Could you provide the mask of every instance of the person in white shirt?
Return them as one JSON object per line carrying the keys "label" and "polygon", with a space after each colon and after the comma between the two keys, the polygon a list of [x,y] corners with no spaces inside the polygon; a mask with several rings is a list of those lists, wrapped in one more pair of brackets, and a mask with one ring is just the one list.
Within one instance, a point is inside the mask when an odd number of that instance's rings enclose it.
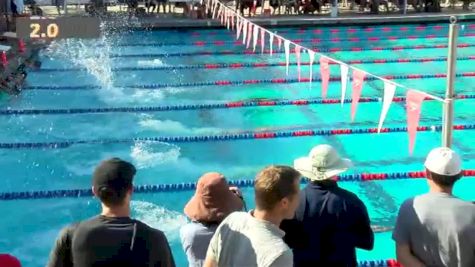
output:
{"label": "person in white shirt", "polygon": [[209,267],[251,267],[255,266],[262,267],[289,267],[293,265],[293,253],[283,240],[284,233],[279,227],[282,220],[292,218],[299,203],[299,189],[300,173],[291,167],[283,166],[271,166],[264,169],[257,175],[254,186],[255,194],[256,209],[248,213],[242,212],[233,212],[220,224],[210,242],[204,266]]}

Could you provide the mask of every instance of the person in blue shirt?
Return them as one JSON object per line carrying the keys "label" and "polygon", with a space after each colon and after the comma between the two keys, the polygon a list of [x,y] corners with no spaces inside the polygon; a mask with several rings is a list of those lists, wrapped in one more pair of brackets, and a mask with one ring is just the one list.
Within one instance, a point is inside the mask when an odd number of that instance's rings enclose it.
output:
{"label": "person in blue shirt", "polygon": [[352,166],[351,161],[340,157],[335,149],[328,145],[318,145],[312,149],[308,157],[297,158],[294,162],[294,168],[310,180],[307,186],[301,191],[300,202],[293,219],[283,221],[280,228],[285,231],[284,240],[294,252],[294,266],[298,267],[307,266],[327,266],[338,267],[357,266],[356,253],[356,248],[372,250],[374,243],[374,236],[367,210],[363,202],[353,193],[339,187],[334,178]]}

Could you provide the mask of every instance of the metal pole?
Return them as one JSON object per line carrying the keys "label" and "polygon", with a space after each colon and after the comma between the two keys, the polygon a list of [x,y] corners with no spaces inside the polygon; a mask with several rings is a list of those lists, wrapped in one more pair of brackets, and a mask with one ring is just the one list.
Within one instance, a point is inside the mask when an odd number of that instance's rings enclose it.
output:
{"label": "metal pole", "polygon": [[447,62],[448,66],[447,73],[447,80],[445,100],[443,112],[443,118],[442,141],[442,146],[447,147],[451,147],[452,143],[453,121],[454,103],[454,86],[456,67],[457,38],[458,34],[458,26],[456,17],[452,16],[450,19],[449,32],[448,57]]}

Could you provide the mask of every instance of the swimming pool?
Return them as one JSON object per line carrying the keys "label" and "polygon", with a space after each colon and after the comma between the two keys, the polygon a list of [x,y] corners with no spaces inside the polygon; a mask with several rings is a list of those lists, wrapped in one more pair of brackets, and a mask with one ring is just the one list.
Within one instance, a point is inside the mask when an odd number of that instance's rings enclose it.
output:
{"label": "swimming pool", "polygon": [[[20,97],[1,100],[2,110],[43,110],[62,109],[64,114],[1,115],[1,143],[40,142],[61,142],[71,140],[129,139],[133,137],[188,136],[245,133],[256,131],[289,131],[306,129],[359,128],[376,127],[381,107],[381,102],[360,103],[355,122],[350,124],[350,105],[328,104],[269,106],[209,109],[204,108],[147,112],[148,107],[224,103],[260,99],[273,100],[320,99],[319,82],[314,82],[311,89],[308,83],[271,83],[219,86],[215,85],[195,86],[188,83],[227,80],[238,81],[286,78],[294,79],[297,74],[295,65],[291,65],[289,78],[285,74],[285,67],[263,65],[284,62],[284,54],[264,55],[248,55],[242,46],[233,45],[234,39],[226,30],[142,31],[113,33],[98,42],[70,41],[56,43],[42,53],[42,70],[30,73],[28,77],[29,90],[25,90]],[[139,168],[136,185],[194,182],[203,172],[221,171],[231,180],[252,179],[258,170],[269,164],[291,164],[294,158],[304,155],[316,144],[329,143],[355,162],[354,173],[385,173],[420,171],[425,156],[430,149],[440,144],[440,132],[418,132],[416,145],[413,156],[408,155],[406,132],[371,134],[316,136],[271,139],[168,143],[132,142],[77,144],[58,149],[0,149],[0,167],[3,171],[3,184],[1,192],[13,192],[89,188],[92,168],[102,159],[116,155],[131,161]],[[279,28],[274,30],[289,38],[308,40],[302,45],[332,49],[332,55],[344,61],[364,60],[362,68],[379,75],[435,74],[446,72],[446,62],[439,59],[447,55],[446,43],[447,25],[430,24],[425,27],[418,25],[401,25],[366,27],[301,28]],[[1,201],[0,208],[0,251],[11,253],[19,257],[25,266],[43,266],[60,228],[71,222],[93,216],[99,209],[98,202],[89,197],[72,198],[33,199]],[[186,222],[182,210],[193,191],[135,194],[132,205],[134,216],[166,232],[178,266],[186,266],[186,259],[179,243],[178,228]],[[358,194],[367,205],[373,224],[389,226],[394,224],[399,206],[404,199],[424,192],[427,188],[423,178],[359,182],[340,182],[341,186]],[[454,148],[463,156],[465,169],[475,168],[474,131],[454,131]],[[395,254],[390,232],[376,234],[375,250],[358,252],[359,260],[374,260],[394,258]],[[445,79],[441,78],[399,79],[401,84],[440,95],[444,93]],[[470,124],[475,116],[474,99],[462,99],[455,103],[455,124]],[[421,126],[441,125],[441,108],[439,102],[425,101],[421,115]],[[406,123],[404,102],[393,103],[386,119],[385,127],[403,127]],[[474,72],[470,56],[475,56],[475,48],[469,46],[458,49],[457,73]],[[465,177],[456,186],[455,193],[462,198],[473,200],[475,181]],[[470,76],[456,79],[456,92],[466,95],[473,94],[475,82]],[[369,80],[364,86],[361,97],[382,97],[382,83]],[[465,23],[458,43],[473,43],[475,28],[473,24]],[[329,98],[340,98],[340,82],[331,82],[328,89]],[[117,107],[133,112],[100,113],[96,109]],[[253,207],[252,188],[246,187],[243,191],[249,207]],[[85,109],[96,108],[92,113],[73,113],[70,109]],[[381,63],[382,59],[390,61],[403,58],[414,62]],[[331,66],[332,76],[339,75],[338,66]],[[308,76],[308,66],[302,66],[302,77]],[[314,64],[314,78],[319,76],[319,67]],[[379,50],[380,47],[403,47],[393,50]],[[363,47],[365,51],[351,51],[350,47]],[[404,92],[398,89],[395,96],[404,96]],[[335,47],[350,51],[336,51]],[[138,110],[133,107],[146,107]]]}

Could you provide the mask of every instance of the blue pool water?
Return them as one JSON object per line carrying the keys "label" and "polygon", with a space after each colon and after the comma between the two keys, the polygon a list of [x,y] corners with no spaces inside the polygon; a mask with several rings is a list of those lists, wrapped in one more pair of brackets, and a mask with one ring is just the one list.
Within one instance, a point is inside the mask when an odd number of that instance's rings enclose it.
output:
{"label": "blue pool water", "polygon": [[[244,52],[243,47],[177,45],[163,46],[117,46],[117,44],[154,42],[167,43],[224,40],[233,40],[226,30],[212,30],[217,34],[207,35],[211,30],[201,30],[198,37],[187,31],[140,31],[112,34],[101,40],[91,41],[66,41],[55,43],[42,52],[42,69],[61,68],[86,68],[78,71],[37,71],[29,74],[28,86],[63,86],[100,85],[100,90],[25,90],[20,96],[1,100],[1,109],[52,109],[149,106],[229,102],[257,98],[282,99],[314,99],[320,97],[320,83],[314,82],[310,89],[309,83],[240,85],[220,87],[216,86],[180,87],[180,83],[226,80],[285,78],[285,67],[166,70],[113,71],[112,68],[127,67],[151,68],[161,66],[190,65],[209,63],[282,62],[285,55],[199,55],[179,57],[150,57],[145,54],[233,50]],[[3,172],[1,192],[14,192],[34,190],[81,189],[90,187],[90,175],[95,165],[104,158],[118,156],[131,161],[139,168],[136,185],[193,182],[204,172],[220,171],[230,179],[253,178],[258,170],[269,164],[292,164],[294,158],[304,155],[316,144],[330,143],[355,163],[354,173],[420,171],[426,153],[440,144],[440,132],[418,132],[414,154],[409,156],[407,132],[396,133],[328,136],[174,144],[137,142],[113,144],[82,144],[60,149],[0,149],[0,168]],[[360,103],[355,123],[350,123],[350,105],[325,105],[258,107],[226,109],[123,113],[91,114],[0,116],[0,142],[52,142],[93,139],[200,135],[244,132],[254,130],[284,130],[376,127],[382,103]],[[95,198],[68,198],[0,201],[0,252],[12,253],[20,258],[25,266],[44,266],[58,230],[69,223],[92,216],[98,212],[99,206]],[[135,195],[132,205],[134,216],[166,232],[179,267],[187,264],[179,242],[178,230],[186,221],[182,209],[193,192],[186,191]],[[341,186],[356,193],[367,205],[373,224],[393,226],[398,208],[404,199],[423,193],[428,189],[423,179],[361,182],[340,182]],[[411,24],[409,32],[395,35],[417,35],[416,39],[385,40],[376,42],[368,41],[367,36],[393,36],[395,31],[390,33],[372,32],[342,33],[331,35],[342,38],[357,36],[365,41],[354,43],[323,43],[318,46],[327,48],[358,46],[365,47],[446,44],[447,38],[423,39],[427,34],[446,34],[447,30],[435,32],[432,28],[417,32]],[[448,49],[408,49],[397,51],[338,52],[331,55],[344,61],[374,59],[445,57]],[[446,72],[446,61],[420,63],[360,64],[361,68],[379,75],[433,74]],[[465,169],[475,169],[474,131],[455,131],[454,148],[463,156]],[[377,233],[374,251],[358,251],[359,260],[395,258],[395,253],[391,233]],[[397,80],[404,85],[443,96],[446,79],[431,79]],[[433,100],[423,104],[421,126],[441,125],[441,105]],[[466,99],[455,102],[456,124],[472,123],[475,115],[474,100]],[[393,103],[385,123],[386,127],[406,126],[404,103]],[[456,185],[455,194],[464,199],[475,200],[474,179],[464,178]],[[329,28],[323,28],[324,35],[314,36],[311,30],[305,35],[297,34],[297,29],[276,29],[289,39],[330,38]],[[382,82],[365,82],[362,97],[382,97]],[[456,91],[465,94],[474,93],[475,80],[470,77],[456,79]],[[166,83],[178,85],[156,90],[120,87],[126,85],[149,84]],[[474,72],[472,60],[459,60],[456,72]],[[328,93],[330,98],[340,98],[340,82],[330,82]],[[243,188],[248,207],[254,207],[252,188]],[[463,48],[458,51],[458,57],[475,55],[475,48]],[[461,37],[458,42],[473,42],[475,37]],[[339,75],[339,67],[331,66],[331,75]],[[293,65],[288,78],[296,78],[297,72]],[[302,76],[308,77],[308,66],[302,66]],[[319,78],[319,66],[314,64],[314,77]],[[460,34],[475,32],[467,25]],[[398,89],[395,96],[404,96],[404,90]],[[135,54],[143,57],[114,57]],[[401,26],[388,26],[397,29]]]}

